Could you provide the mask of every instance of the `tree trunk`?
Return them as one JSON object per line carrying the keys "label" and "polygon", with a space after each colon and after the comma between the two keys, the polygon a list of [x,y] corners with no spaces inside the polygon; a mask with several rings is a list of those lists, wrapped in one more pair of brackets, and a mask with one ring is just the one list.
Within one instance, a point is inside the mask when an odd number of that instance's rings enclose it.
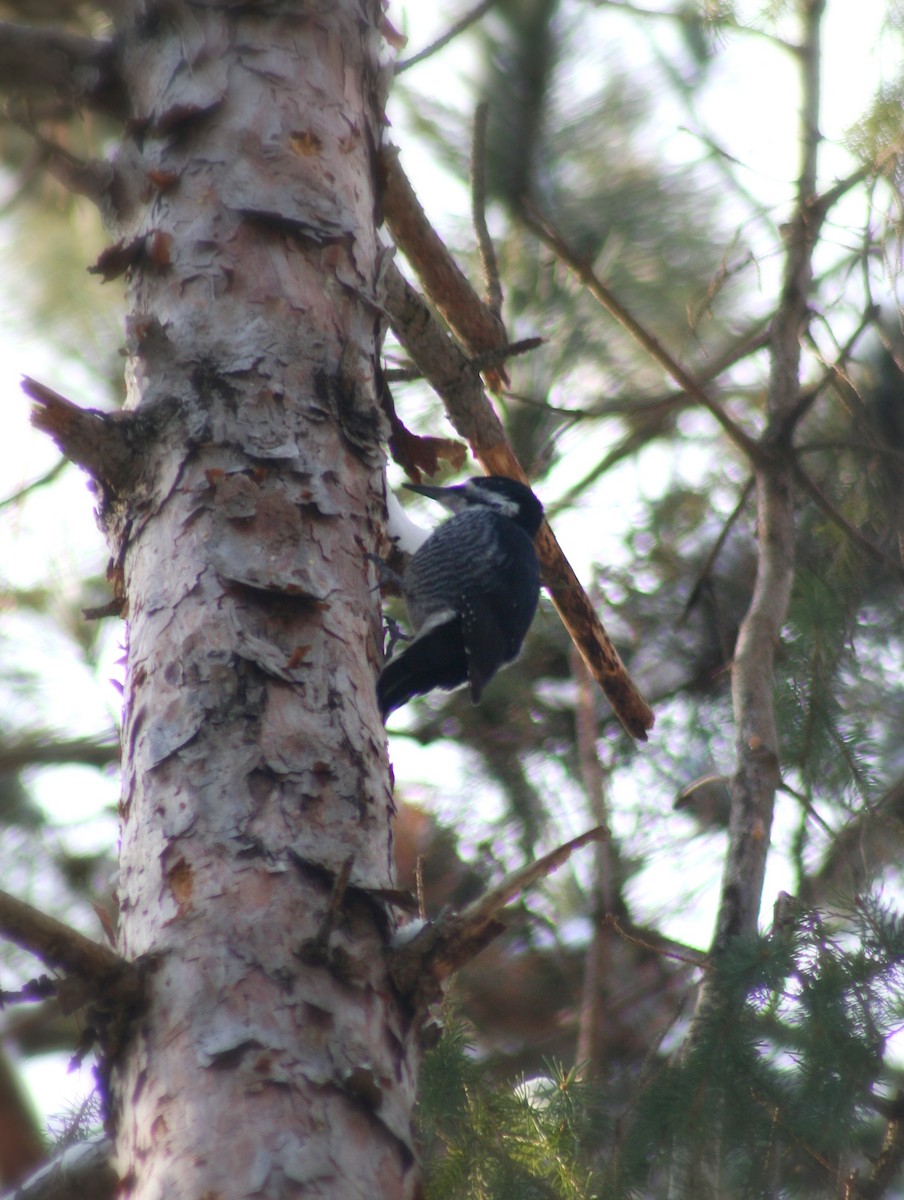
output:
{"label": "tree trunk", "polygon": [[121,952],[148,964],[148,1009],[126,1031],[110,1077],[120,1170],[128,1193],[145,1198],[231,1196],[406,1197],[417,1191],[410,1123],[417,1052],[407,1012],[386,978],[383,952],[394,922],[375,890],[391,884],[391,790],[385,740],[372,686],[380,652],[380,606],[366,552],[378,549],[383,517],[382,428],[375,383],[381,337],[375,158],[380,136],[384,81],[377,0],[313,0],[303,6],[136,4],[124,33],[123,58],[133,117],[113,169],[107,217],[119,241],[99,267],[131,270],[126,437],[137,464],[129,485],[112,488],[102,509],[128,620],[121,847]]}

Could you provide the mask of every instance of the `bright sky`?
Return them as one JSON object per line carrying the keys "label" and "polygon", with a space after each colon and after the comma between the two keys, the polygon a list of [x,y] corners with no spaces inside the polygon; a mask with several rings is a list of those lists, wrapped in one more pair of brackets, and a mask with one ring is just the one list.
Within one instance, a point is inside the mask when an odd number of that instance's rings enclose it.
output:
{"label": "bright sky", "polygon": [[[764,39],[726,37],[700,110],[719,141],[744,163],[750,187],[783,215],[797,166],[796,122],[789,120],[789,97],[797,89],[789,61]],[[60,595],[71,595],[85,572],[102,569],[107,555],[92,516],[92,499],[79,472],[71,470],[53,488],[35,492],[26,505],[0,511],[0,589],[52,583]],[[0,394],[4,399],[4,436],[0,449],[0,499],[46,471],[57,459],[51,444],[28,426],[28,403],[17,387],[20,373],[31,374],[87,406],[98,403],[90,378],[76,363],[62,361],[35,336],[21,329],[14,288],[6,287],[0,297]],[[73,733],[95,734],[109,728],[120,699],[106,679],[119,673],[117,635],[112,628],[102,666],[95,679],[67,656],[59,642],[6,611],[0,597],[2,651],[25,644],[28,664],[45,682],[32,698],[0,696],[9,723],[22,726],[38,710],[48,725]],[[868,102],[879,78],[893,76],[900,62],[900,48],[891,37],[878,37],[888,6],[881,0],[830,0],[826,23],[823,133],[837,141]],[[399,738],[392,745],[397,778],[409,797],[435,803],[442,816],[453,821],[465,840],[478,841],[499,809],[487,787],[480,806],[462,811],[461,790],[473,793],[466,756],[454,745],[422,750]],[[692,914],[674,913],[667,932],[703,946],[708,939],[717,882],[711,869],[720,852],[707,838],[685,842],[680,867],[663,854],[654,866],[665,894],[680,894],[692,873],[708,881]],[[404,114],[391,106],[392,136],[403,145],[403,161],[430,215],[440,229],[466,220],[469,200],[462,186],[438,175],[430,154],[409,143]],[[652,62],[649,43],[622,14],[587,3],[581,18],[601,31],[601,41],[587,37],[588,57],[576,67],[576,87],[606,68],[596,49],[618,36],[627,39],[639,64]],[[38,783],[38,793],[54,819],[85,818],[114,802],[115,784],[86,786],[47,774]],[[473,74],[474,64],[465,42],[455,51],[412,70],[407,80],[430,95],[468,107],[459,79]],[[470,5],[413,3],[391,3],[389,17],[411,37],[403,57],[430,42]],[[613,559],[617,555],[620,530],[630,526],[635,498],[650,483],[630,464],[620,472],[607,505]],[[698,157],[699,144],[663,106],[658,151],[673,162]],[[59,1058],[50,1060],[30,1065],[28,1073],[40,1106],[60,1111]],[[579,572],[587,568],[585,520],[578,512],[556,530]],[[562,794],[562,832],[565,837],[586,824],[579,797]],[[827,143],[821,157],[826,181],[851,170],[851,159]],[[768,881],[770,894],[787,883],[785,869],[775,856]],[[85,1069],[65,1086],[80,1096],[91,1082]],[[664,487],[673,468],[664,459],[654,469]],[[627,804],[623,832],[638,834]],[[98,827],[102,838],[116,837],[108,820]],[[86,277],[86,304],[98,282]],[[569,459],[567,483],[574,479],[574,459]],[[9,227],[0,223],[0,251]],[[594,553],[606,552],[597,538]]]}

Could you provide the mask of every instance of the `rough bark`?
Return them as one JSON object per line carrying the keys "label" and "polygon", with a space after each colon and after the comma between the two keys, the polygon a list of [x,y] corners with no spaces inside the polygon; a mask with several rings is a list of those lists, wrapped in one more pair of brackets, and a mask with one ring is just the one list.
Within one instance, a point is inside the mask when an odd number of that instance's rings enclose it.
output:
{"label": "rough bark", "polygon": [[[378,549],[382,530],[382,428],[375,385],[380,338],[375,172],[384,77],[376,0],[284,6],[184,5],[135,3],[120,43],[133,114],[104,207],[118,248],[100,268],[129,274],[128,411],[142,419],[140,465],[131,484],[104,488],[102,513],[129,621],[123,760],[120,951],[148,963],[148,1007],[113,1064],[111,1088],[123,1193],[142,1197],[265,1196],[405,1197],[417,1189],[410,1121],[417,1053],[409,1015],[387,978],[383,953],[394,919],[374,890],[389,886],[391,794],[384,736],[372,687],[380,652],[379,603],[366,553]],[[333,885],[348,862],[351,886],[336,897]]]}

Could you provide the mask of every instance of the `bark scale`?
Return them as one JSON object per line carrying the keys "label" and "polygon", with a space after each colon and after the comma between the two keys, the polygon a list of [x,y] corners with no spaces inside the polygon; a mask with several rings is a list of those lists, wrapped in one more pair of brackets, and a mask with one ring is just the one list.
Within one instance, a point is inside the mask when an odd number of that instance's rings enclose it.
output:
{"label": "bark scale", "polygon": [[[303,5],[201,5],[135,3],[120,44],[132,115],[104,203],[120,248],[109,262],[130,262],[129,410],[142,455],[134,484],[109,496],[104,516],[129,620],[124,735],[119,950],[150,963],[148,1009],[128,1033],[112,1069],[111,1088],[124,1192],[145,1199],[224,1196],[406,1197],[417,1189],[411,1128],[417,1053],[410,1014],[386,976],[384,952],[393,916],[371,890],[390,886],[392,799],[386,745],[372,686],[380,652],[380,609],[366,552],[379,549],[383,521],[382,426],[375,384],[381,337],[376,172],[385,79],[377,0],[309,0]],[[350,859],[349,888],[335,887]]]}

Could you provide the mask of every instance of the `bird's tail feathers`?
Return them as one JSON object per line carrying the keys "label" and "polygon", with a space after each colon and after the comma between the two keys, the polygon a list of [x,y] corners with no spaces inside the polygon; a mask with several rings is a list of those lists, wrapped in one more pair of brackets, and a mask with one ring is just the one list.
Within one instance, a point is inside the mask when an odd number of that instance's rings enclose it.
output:
{"label": "bird's tail feathers", "polygon": [[457,636],[450,636],[450,624],[446,622],[418,635],[412,642],[385,665],[377,681],[377,697],[384,722],[391,712],[405,704],[415,696],[424,694],[436,688],[451,690],[468,682],[468,663],[460,628]]}

